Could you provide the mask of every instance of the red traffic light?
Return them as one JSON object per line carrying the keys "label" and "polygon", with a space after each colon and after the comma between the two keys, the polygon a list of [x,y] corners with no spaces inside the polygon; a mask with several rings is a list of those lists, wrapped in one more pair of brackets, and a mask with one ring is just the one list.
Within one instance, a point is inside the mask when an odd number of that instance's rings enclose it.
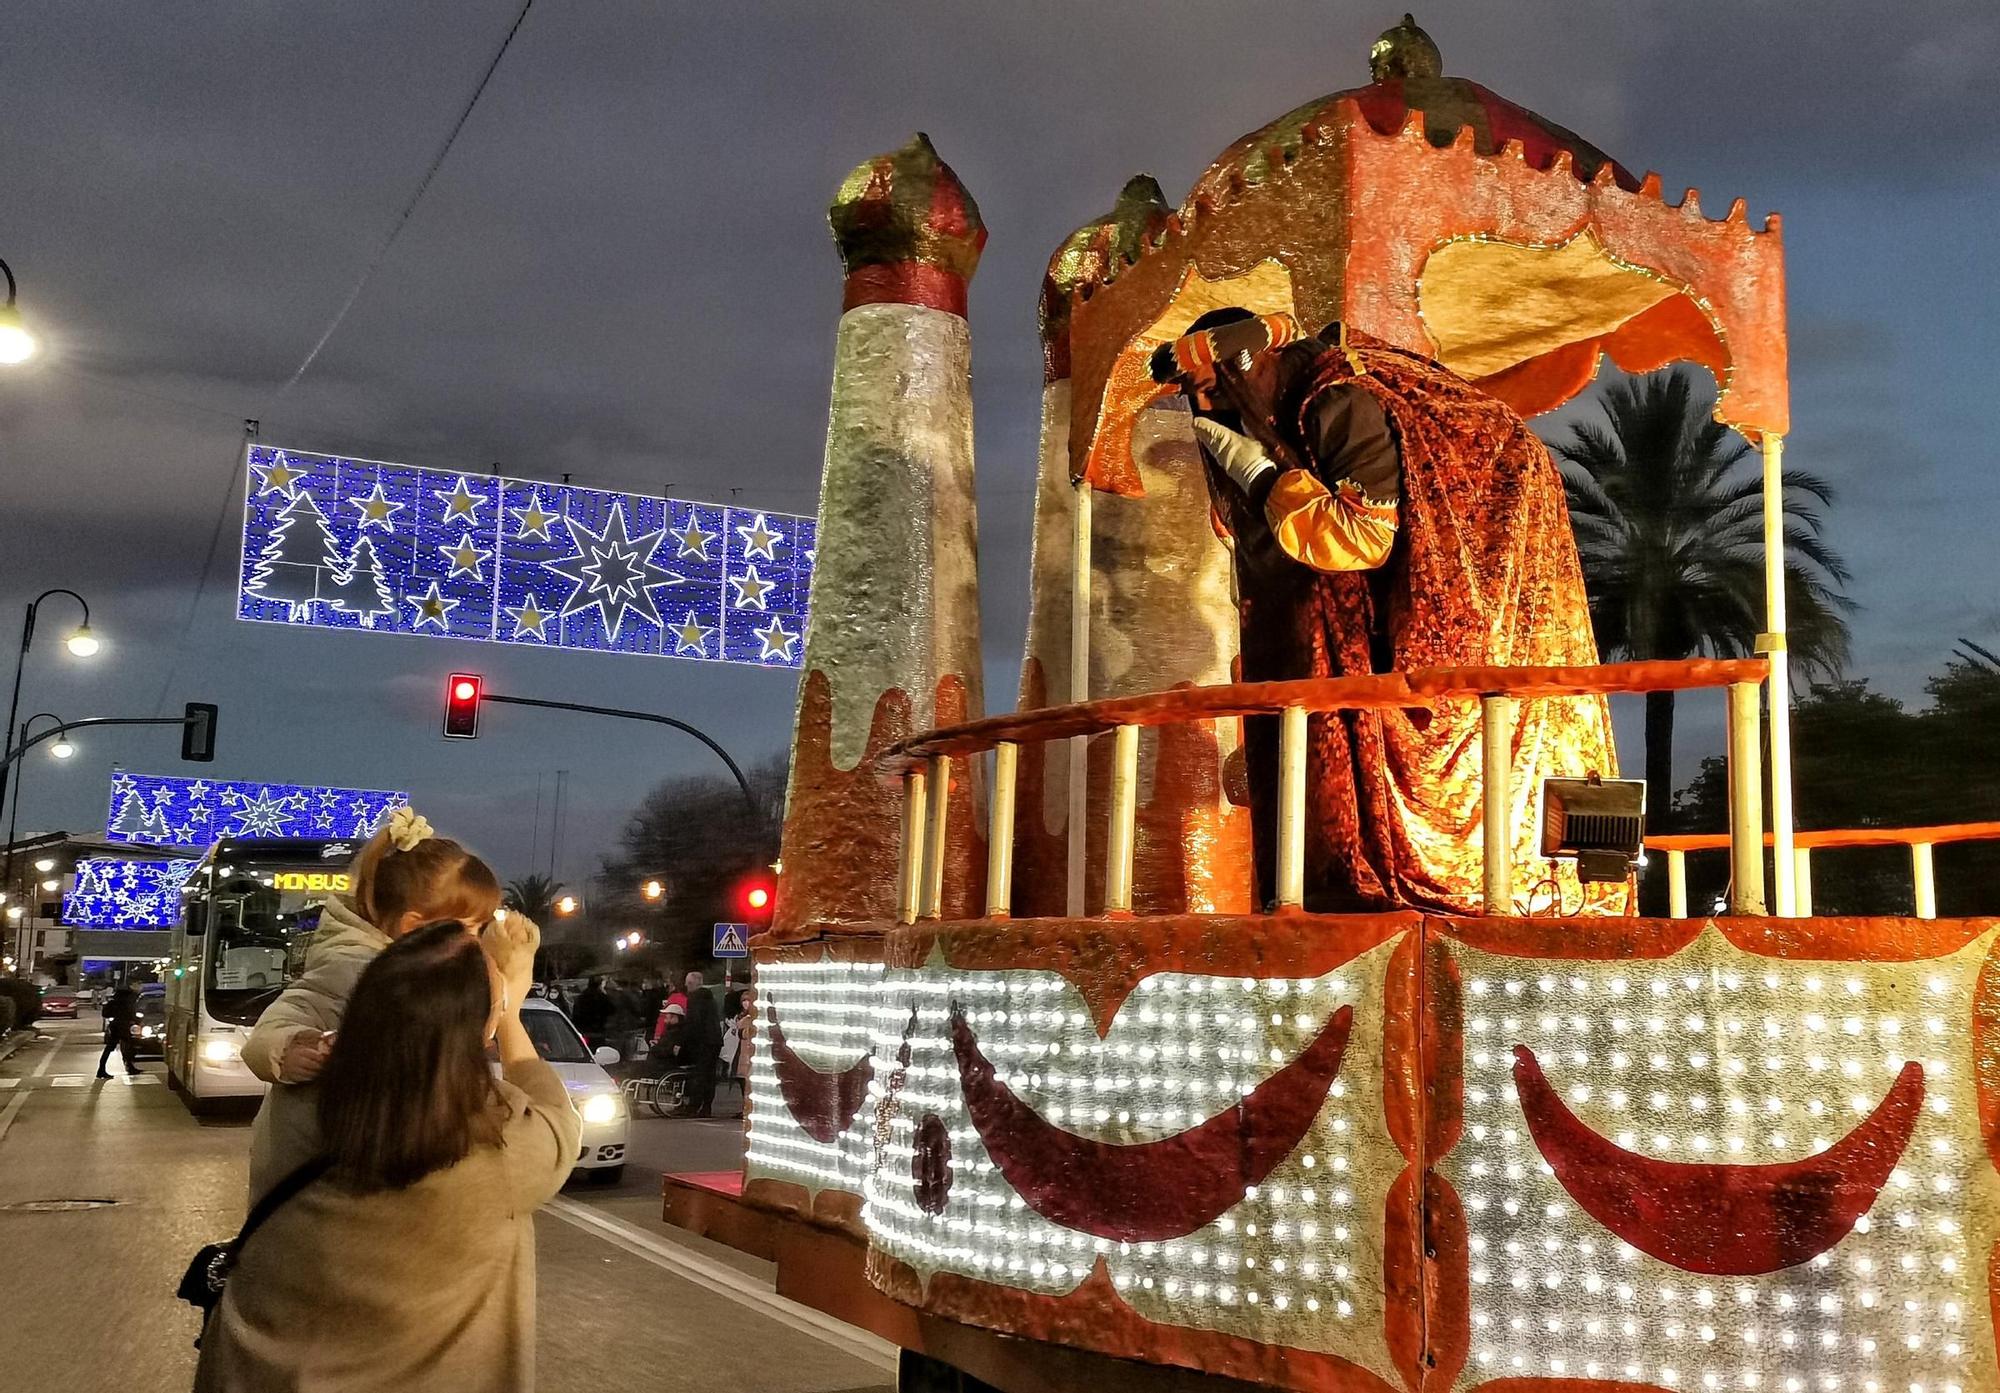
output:
{"label": "red traffic light", "polygon": [[483,678],[475,674],[454,673],[450,676],[447,686],[443,734],[445,738],[468,739],[476,737]]}
{"label": "red traffic light", "polygon": [[766,873],[758,872],[747,877],[738,885],[735,897],[739,914],[743,921],[753,927],[763,927],[770,922],[775,892],[771,877]]}

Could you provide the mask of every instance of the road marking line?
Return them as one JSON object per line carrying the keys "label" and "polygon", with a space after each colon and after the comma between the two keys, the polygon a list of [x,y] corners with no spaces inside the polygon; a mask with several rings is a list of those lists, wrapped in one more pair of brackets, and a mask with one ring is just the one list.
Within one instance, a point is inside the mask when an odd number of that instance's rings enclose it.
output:
{"label": "road marking line", "polygon": [[[29,1090],[17,1090],[4,1110],[0,1112],[0,1143],[4,1141],[15,1119],[30,1095]],[[49,1050],[29,1077],[38,1080],[46,1073],[60,1049],[59,1043]]]}
{"label": "road marking line", "polygon": [[92,1076],[80,1074],[54,1075],[50,1080],[50,1086],[58,1088],[75,1088],[87,1086],[92,1080]]}
{"label": "road marking line", "polygon": [[593,1233],[660,1268],[733,1301],[760,1312],[800,1332],[837,1347],[885,1371],[896,1371],[899,1360],[899,1347],[809,1307],[780,1296],[754,1278],[692,1250],[661,1239],[640,1228],[571,1199],[559,1197],[544,1205],[544,1211],[582,1230]]}
{"label": "road marking line", "polygon": [[20,1082],[19,1078],[10,1077],[8,1078],[0,1079],[0,1090],[9,1090],[15,1088]]}
{"label": "road marking line", "polygon": [[41,1061],[30,1077],[34,1079],[39,1079],[45,1076],[60,1052],[63,1043],[61,1039],[52,1036],[53,1046]]}

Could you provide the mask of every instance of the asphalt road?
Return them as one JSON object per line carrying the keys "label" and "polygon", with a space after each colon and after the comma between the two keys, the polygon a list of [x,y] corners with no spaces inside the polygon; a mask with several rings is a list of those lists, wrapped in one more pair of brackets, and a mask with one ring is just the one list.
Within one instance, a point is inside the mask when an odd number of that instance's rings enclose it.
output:
{"label": "asphalt road", "polygon": [[[167,1088],[157,1061],[133,1081],[94,1082],[98,1026],[91,1017],[55,1025],[0,1064],[0,1388],[15,1393],[137,1393],[188,1388],[194,1364],[194,1316],[172,1293],[188,1258],[199,1245],[233,1234],[243,1215],[249,1116],[195,1120]],[[539,1388],[547,1393],[716,1393],[893,1393],[892,1348],[773,1295],[768,1266],[666,1226],[660,1219],[660,1172],[733,1168],[741,1154],[740,1120],[635,1119],[626,1174],[617,1186],[590,1186],[579,1178],[539,1216]]]}

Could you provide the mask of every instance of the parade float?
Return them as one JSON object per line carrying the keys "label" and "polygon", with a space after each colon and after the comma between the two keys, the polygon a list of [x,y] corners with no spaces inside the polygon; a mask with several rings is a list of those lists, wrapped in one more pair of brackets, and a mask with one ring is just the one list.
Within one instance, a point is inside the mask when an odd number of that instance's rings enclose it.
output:
{"label": "parade float", "polygon": [[[1992,1327],[2000,1080],[1991,923],[1928,917],[1873,919],[1811,917],[1792,834],[1779,496],[1788,386],[1779,224],[1708,214],[1566,131],[1443,69],[1408,19],[1375,46],[1371,84],[1304,105],[1226,149],[1176,212],[1143,177],[1055,251],[1041,295],[1046,377],[1028,646],[1017,710],[982,709],[966,290],[987,235],[973,198],[923,137],[852,172],[831,209],[845,284],[776,922],[755,946],[757,1027],[742,1175],[668,1179],[669,1219],[775,1261],[779,1292],[901,1344],[908,1388],[1240,1385],[1301,1390],[1768,1390],[1772,1393],[1957,1393],[2000,1386]],[[1195,433],[1148,365],[1221,306],[1337,333],[1338,350],[1370,393],[1437,363],[1459,397],[1534,417],[1582,391],[1605,358],[1631,372],[1689,359],[1716,375],[1716,415],[1763,450],[1769,630],[1754,658],[1602,666],[1574,601],[1567,514],[1499,510],[1455,537],[1486,646],[1397,648],[1397,665],[1280,681],[1239,681],[1238,604]],[[1731,891],[1714,914],[1637,917],[1624,877],[1637,832],[1628,806],[1580,840],[1629,859],[1583,876],[1555,816],[1566,794],[1616,780],[1601,714],[1608,694],[1713,688],[1728,714]],[[1386,817],[1455,833],[1383,854],[1425,860],[1427,880],[1383,881],[1381,904],[1333,912],[1312,904],[1315,798],[1330,748]],[[1423,419],[1392,401],[1412,508]],[[1410,529],[1387,571],[1428,586]],[[1266,765],[1239,757],[1262,730]]]}

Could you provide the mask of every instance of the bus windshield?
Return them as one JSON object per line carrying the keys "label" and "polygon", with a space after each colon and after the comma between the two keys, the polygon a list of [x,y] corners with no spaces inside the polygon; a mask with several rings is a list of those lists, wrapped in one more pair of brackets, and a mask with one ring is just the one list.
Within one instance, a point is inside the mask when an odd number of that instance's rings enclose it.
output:
{"label": "bus windshield", "polygon": [[205,993],[212,1015],[249,1025],[289,981],[303,973],[305,955],[318,924],[328,890],[276,888],[287,879],[304,880],[304,876],[287,876],[276,868],[239,867],[226,874],[218,873],[206,896]]}

